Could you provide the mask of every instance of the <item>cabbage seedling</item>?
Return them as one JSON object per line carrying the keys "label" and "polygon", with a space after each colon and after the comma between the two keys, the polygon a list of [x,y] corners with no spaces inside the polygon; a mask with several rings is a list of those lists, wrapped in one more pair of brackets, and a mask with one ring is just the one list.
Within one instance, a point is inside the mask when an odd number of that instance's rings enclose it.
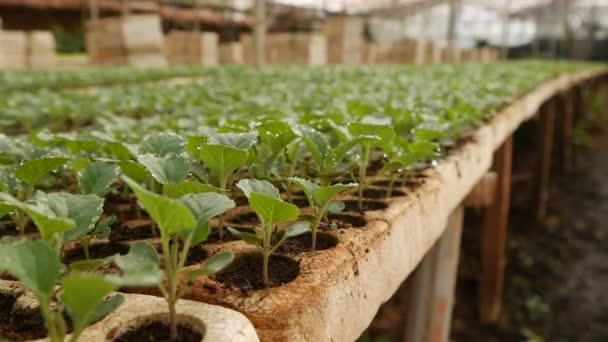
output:
{"label": "cabbage seedling", "polygon": [[42,239],[47,240],[60,253],[65,242],[81,238],[94,230],[103,210],[104,199],[94,195],[76,195],[64,192],[48,193],[38,191],[30,201],[22,202],[5,193],[0,193],[0,202],[4,207],[22,211],[30,217],[39,230]]}
{"label": "cabbage seedling", "polygon": [[229,252],[217,254],[204,265],[198,269],[182,272],[191,246],[206,240],[209,233],[209,221],[214,217],[222,214],[235,206],[234,202],[225,195],[214,193],[188,194],[177,200],[146,190],[130,178],[123,176],[122,180],[129,185],[137,197],[140,204],[157,224],[161,234],[161,241],[164,258],[164,273],[166,280],[166,285],[161,284],[158,275],[161,272],[159,266],[160,259],[153,247],[146,243],[135,244],[128,255],[116,257],[116,264],[128,273],[148,275],[152,280],[157,279],[157,285],[168,305],[170,321],[170,331],[172,340],[177,338],[177,327],[176,304],[181,294],[179,290],[180,277],[184,272],[188,278],[214,274],[230,264],[235,256]]}
{"label": "cabbage seedling", "polygon": [[345,207],[343,202],[336,202],[331,200],[340,193],[358,186],[357,184],[338,184],[330,186],[320,186],[308,180],[300,178],[290,178],[289,181],[298,185],[304,192],[312,210],[313,222],[311,227],[312,239],[312,251],[316,251],[316,240],[318,228],[322,220],[326,217],[327,213],[340,213]]}
{"label": "cabbage seedling", "polygon": [[370,119],[370,120],[349,124],[348,129],[351,134],[356,137],[371,137],[376,139],[367,139],[361,142],[360,146],[361,150],[358,178],[359,178],[358,201],[359,210],[363,212],[363,193],[366,180],[367,169],[372,149],[376,147],[381,147],[391,142],[396,135],[394,130],[391,126],[384,124],[378,124],[374,122],[375,120]]}
{"label": "cabbage seedling", "polygon": [[243,179],[236,184],[245,194],[253,211],[257,214],[261,221],[261,227],[254,227],[256,234],[239,231],[231,228],[228,228],[231,233],[240,238],[247,243],[255,246],[262,255],[263,259],[263,282],[266,287],[270,285],[268,269],[270,256],[289,238],[303,234],[311,230],[309,222],[297,222],[288,227],[280,239],[276,242],[277,224],[296,220],[299,215],[299,209],[294,205],[283,201],[280,197],[279,190],[267,181],[261,181],[253,179]]}
{"label": "cabbage seedling", "polygon": [[[257,134],[240,133],[227,133],[225,134],[218,134],[211,136],[207,142],[198,148],[198,154],[195,158],[202,160],[209,169],[212,175],[216,180],[216,185],[222,190],[227,190],[229,179],[235,171],[243,167],[249,158],[249,150],[255,143],[257,139]],[[220,216],[219,237],[223,239],[223,216]]]}
{"label": "cabbage seedling", "polygon": [[69,339],[70,342],[76,342],[83,331],[87,326],[100,320],[117,308],[124,300],[123,295],[117,295],[105,300],[107,295],[121,286],[120,278],[115,276],[99,276],[76,271],[62,276],[60,257],[56,249],[44,240],[31,241],[27,240],[21,240],[10,242],[0,243],[0,271],[9,273],[20,281],[23,286],[31,291],[38,300],[41,314],[45,324],[50,342],[63,342],[66,337],[66,323],[62,313],[67,311],[73,324],[73,331]]}

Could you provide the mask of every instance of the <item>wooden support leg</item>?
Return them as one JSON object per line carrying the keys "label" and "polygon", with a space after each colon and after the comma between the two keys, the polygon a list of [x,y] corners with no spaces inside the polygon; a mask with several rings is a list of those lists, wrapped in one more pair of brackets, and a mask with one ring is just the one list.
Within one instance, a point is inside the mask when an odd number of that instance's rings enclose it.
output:
{"label": "wooden support leg", "polygon": [[561,147],[560,152],[560,164],[561,172],[566,175],[570,174],[572,172],[573,162],[573,147],[574,123],[574,111],[572,94],[568,92],[562,95],[560,100],[561,111],[560,109],[561,117],[560,123],[561,125],[561,132],[560,143]]}
{"label": "wooden support leg", "polygon": [[534,201],[534,214],[537,220],[541,220],[545,217],[547,204],[549,195],[548,191],[551,169],[551,163],[554,133],[554,123],[555,117],[554,102],[551,101],[541,108],[540,115],[540,128],[538,133],[537,152],[537,168],[536,183]]}
{"label": "wooden support leg", "polygon": [[480,321],[487,323],[496,322],[500,316],[504,273],[504,268],[506,264],[505,254],[510,203],[512,162],[512,137],[509,137],[499,149],[495,152],[494,157],[493,171],[497,173],[497,181],[494,202],[485,210],[482,231],[482,244],[481,251],[482,273],[480,297]]}
{"label": "wooden support leg", "polygon": [[446,230],[434,246],[426,255],[412,275],[412,286],[408,320],[404,337],[407,342],[424,342],[428,341],[437,342],[449,341],[449,337],[457,274],[464,209],[460,206],[450,216]]}

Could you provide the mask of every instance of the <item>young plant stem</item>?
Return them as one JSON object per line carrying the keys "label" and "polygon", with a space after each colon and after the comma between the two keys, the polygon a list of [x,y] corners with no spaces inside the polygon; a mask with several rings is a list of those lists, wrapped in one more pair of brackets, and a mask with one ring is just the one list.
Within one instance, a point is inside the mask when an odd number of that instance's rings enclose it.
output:
{"label": "young plant stem", "polygon": [[90,258],[90,251],[89,249],[90,239],[86,237],[82,240],[82,244],[83,250],[86,260],[89,260]]}
{"label": "young plant stem", "polygon": [[272,223],[268,223],[270,224],[265,224],[263,244],[263,283],[266,288],[268,288],[270,284],[269,279],[269,258],[272,251],[270,247],[270,242],[272,235]]}
{"label": "young plant stem", "polygon": [[269,265],[269,256],[267,253],[263,253],[263,282],[265,287],[268,288],[269,286],[269,269],[268,271]]}
{"label": "young plant stem", "polygon": [[56,320],[55,314],[51,311],[50,307],[50,303],[48,299],[38,297],[40,307],[40,311],[46,327],[48,337],[51,342],[63,342],[63,337],[60,333]]}
{"label": "young plant stem", "polygon": [[386,198],[388,199],[392,196],[393,188],[394,190],[394,185],[399,175],[398,173],[391,173],[387,191]]}
{"label": "young plant stem", "polygon": [[312,241],[311,246],[311,251],[316,251],[317,234],[318,228],[320,224],[321,221],[325,215],[326,207],[319,209],[317,209],[317,213],[314,224],[311,228]]}
{"label": "young plant stem", "polygon": [[360,211],[363,212],[363,197],[364,185],[366,176],[367,168],[369,162],[370,152],[370,148],[367,144],[362,145],[361,157],[361,161],[359,169],[359,177],[358,200],[358,206]]}
{"label": "young plant stem", "polygon": [[[223,241],[224,231],[224,214],[219,215],[219,224],[218,228],[219,238],[220,241]],[[226,190],[228,181],[228,176],[226,176],[222,173],[221,175],[220,173],[220,189],[225,190]]]}
{"label": "young plant stem", "polygon": [[167,276],[167,288],[164,292],[165,298],[168,304],[170,325],[170,335],[172,340],[176,340],[177,336],[177,329],[175,305],[177,300],[176,296],[177,290],[177,278],[180,274],[176,274],[177,263],[175,262],[177,257],[173,255],[176,253],[174,246],[173,247],[174,241],[170,242],[168,237],[162,237],[161,235],[166,272]]}

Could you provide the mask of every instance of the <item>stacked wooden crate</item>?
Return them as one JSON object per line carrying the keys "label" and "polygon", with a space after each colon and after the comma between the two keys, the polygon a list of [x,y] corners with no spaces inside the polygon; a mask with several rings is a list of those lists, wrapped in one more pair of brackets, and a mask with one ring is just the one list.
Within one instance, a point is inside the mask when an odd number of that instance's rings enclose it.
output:
{"label": "stacked wooden crate", "polygon": [[378,62],[379,44],[374,42],[365,42],[362,49],[362,54],[363,64],[370,65],[377,64]]}
{"label": "stacked wooden crate", "polygon": [[174,65],[194,65],[213,66],[218,64],[219,60],[219,47],[218,43],[219,37],[217,33],[211,32],[172,31],[165,37],[165,49],[169,64]]}
{"label": "stacked wooden crate", "polygon": [[127,54],[122,32],[122,18],[116,17],[110,17],[87,22],[86,29],[87,29],[86,40],[87,49],[90,63],[97,65],[116,65],[127,64]]}
{"label": "stacked wooden crate", "polygon": [[28,40],[27,44],[28,62],[28,66],[31,68],[54,68],[57,64],[55,39],[53,35],[50,31],[32,31],[27,33]]}
{"label": "stacked wooden crate", "polygon": [[166,66],[167,62],[164,52],[164,38],[161,28],[161,23],[159,15],[132,15],[123,18],[117,17],[104,18],[87,23],[87,47],[90,59],[93,64],[128,64],[141,67],[155,67]]}
{"label": "stacked wooden crate", "polygon": [[5,69],[23,69],[27,67],[27,34],[23,31],[0,31],[0,68]]}
{"label": "stacked wooden crate", "polygon": [[167,61],[164,51],[164,36],[162,30],[160,15],[132,15],[124,18],[122,24],[122,32],[127,54],[127,58],[130,65],[141,67],[158,67],[167,66]]}
{"label": "stacked wooden crate", "polygon": [[243,48],[240,42],[233,41],[231,42],[221,43],[219,47],[219,60],[221,64],[244,64]]}
{"label": "stacked wooden crate", "polygon": [[[322,65],[326,64],[327,54],[327,44],[324,36],[317,33],[274,33],[266,36],[266,42],[265,46],[266,60],[267,64],[286,64],[309,65]],[[244,62],[250,65],[254,65],[254,42],[253,37],[249,34],[240,36],[244,55]]]}
{"label": "stacked wooden crate", "polygon": [[461,50],[457,48],[449,47],[442,50],[442,61],[445,63],[460,63],[462,58],[462,50]]}
{"label": "stacked wooden crate", "polygon": [[330,17],[325,20],[324,25],[324,33],[327,40],[327,62],[331,64],[344,64],[353,65],[362,63],[362,47],[364,43],[363,38],[363,20],[358,17]]}

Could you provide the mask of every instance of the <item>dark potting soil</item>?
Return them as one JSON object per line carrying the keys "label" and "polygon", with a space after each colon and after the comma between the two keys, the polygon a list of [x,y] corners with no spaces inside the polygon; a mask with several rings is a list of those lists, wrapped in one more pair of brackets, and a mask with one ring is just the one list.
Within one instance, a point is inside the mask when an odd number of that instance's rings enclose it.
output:
{"label": "dark potting soil", "polygon": [[[387,196],[387,190],[389,189],[368,188],[363,190],[363,197],[371,199],[385,199]],[[397,189],[393,189],[390,197],[396,197],[405,196],[405,193],[402,191]]]}
{"label": "dark potting soil", "polygon": [[208,255],[208,251],[200,245],[195,245],[197,246],[192,246],[188,252],[187,258],[185,264],[185,266],[189,266],[193,265],[198,264],[207,259]]}
{"label": "dark potting soil", "polygon": [[252,225],[250,226],[256,225],[260,223],[258,216],[253,212],[247,212],[245,213],[233,216],[229,218],[226,218],[226,225],[230,226],[231,222],[232,224],[245,225]]}
{"label": "dark potting soil", "polygon": [[298,197],[292,197],[290,203],[294,204],[295,205],[299,208],[306,208],[310,206],[310,205],[307,199],[306,198]]}
{"label": "dark potting soil", "polygon": [[135,220],[128,221],[113,229],[110,234],[109,239],[113,241],[128,241],[148,239],[158,237],[158,232],[152,228],[152,222],[148,219],[137,219]]}
{"label": "dark potting soil", "polygon": [[[245,291],[265,289],[263,282],[263,257],[259,254],[242,254],[237,257],[231,266],[217,275],[216,280],[224,284],[238,288]],[[277,287],[294,280],[299,275],[299,262],[285,256],[275,255],[270,257],[269,266],[269,288]]]}
{"label": "dark potting soil", "polygon": [[[287,239],[278,249],[279,252],[286,253],[295,253],[310,252],[312,247],[312,233],[308,233],[293,238]],[[319,232],[317,232],[316,251],[323,250],[332,248],[336,246],[339,240],[334,236],[330,234]]]}
{"label": "dark potting soil", "polygon": [[346,214],[331,214],[327,216],[328,222],[320,222],[320,229],[325,230],[342,229],[357,228],[361,228],[367,226],[367,221],[363,217],[359,216],[352,215]]}
{"label": "dark potting soil", "polygon": [[[240,238],[233,235],[225,228],[231,226],[230,223],[225,223],[223,230],[223,236],[220,240],[219,229],[213,229],[204,243],[212,243],[225,242],[236,241],[240,239]],[[250,228],[238,227],[232,227],[232,228],[243,232],[252,233],[256,234],[254,230]]]}
{"label": "dark potting soil", "polygon": [[[372,200],[363,200],[363,211],[381,210],[385,209],[389,206],[385,202]],[[345,211],[350,212],[357,213],[361,212],[359,208],[358,200],[348,200],[344,201],[345,206]]]}
{"label": "dark potting soil", "polygon": [[186,325],[178,325],[177,329],[178,331],[178,338],[173,340],[171,339],[169,326],[162,322],[152,322],[129,331],[111,340],[115,342],[165,342],[169,341],[176,342],[200,342],[204,338],[202,334]]}
{"label": "dark potting soil", "polygon": [[[409,178],[404,181],[396,181],[394,185],[395,186],[401,187],[405,187],[412,191],[415,190],[424,184],[427,181],[423,178]],[[388,186],[390,182],[389,180],[378,180],[371,183],[373,184],[371,185],[383,187],[388,187]]]}
{"label": "dark potting soil", "polygon": [[[185,264],[185,266],[190,266],[201,263],[202,261],[206,260],[208,256],[208,252],[203,246],[199,244],[200,245],[195,245],[190,247]],[[163,251],[161,243],[154,244],[154,246],[157,251],[161,257],[163,257]],[[180,251],[181,249],[181,242],[180,244]],[[164,265],[164,262],[161,264]]]}
{"label": "dark potting soil", "polygon": [[[111,256],[115,254],[127,254],[129,250],[129,246],[123,243],[113,242],[112,241],[107,243],[99,243],[89,246],[90,259],[100,259],[105,258]],[[81,245],[67,251],[64,256],[63,261],[68,264],[77,261],[86,259],[85,255],[84,250]]]}
{"label": "dark potting soil", "polygon": [[[0,228],[0,237],[9,236],[16,236],[20,235],[20,233],[17,227],[14,223],[10,222],[2,222],[2,226]],[[35,225],[30,222],[30,223],[26,225],[24,234],[26,235],[38,233],[38,231]]]}
{"label": "dark potting soil", "polygon": [[37,310],[35,314],[22,315],[10,314],[17,299],[15,296],[0,294],[0,338],[1,338],[11,341],[24,341],[45,338],[47,334],[43,319]]}

